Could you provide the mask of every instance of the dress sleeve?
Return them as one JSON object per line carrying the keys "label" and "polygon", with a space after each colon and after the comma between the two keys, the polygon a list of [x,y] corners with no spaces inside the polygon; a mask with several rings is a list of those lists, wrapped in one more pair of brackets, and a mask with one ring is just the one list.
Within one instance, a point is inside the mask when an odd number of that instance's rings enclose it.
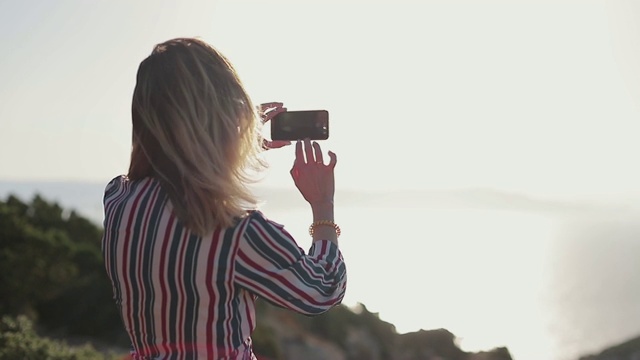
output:
{"label": "dress sleeve", "polygon": [[314,241],[307,255],[299,246],[283,226],[265,218],[261,212],[256,211],[251,214],[243,236],[238,247],[236,259],[236,284],[277,306],[293,310],[306,315],[315,315],[323,313],[342,301],[346,288],[346,266],[337,245],[327,240]]}

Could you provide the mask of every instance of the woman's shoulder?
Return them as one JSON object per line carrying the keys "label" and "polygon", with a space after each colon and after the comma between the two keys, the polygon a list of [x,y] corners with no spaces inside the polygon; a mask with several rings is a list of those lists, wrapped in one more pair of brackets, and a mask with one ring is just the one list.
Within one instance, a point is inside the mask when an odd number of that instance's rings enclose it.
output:
{"label": "woman's shoulder", "polygon": [[[109,199],[117,196],[119,199],[126,198],[126,194],[133,195],[142,191],[149,191],[155,189],[155,187],[159,185],[156,180],[150,177],[137,180],[132,180],[126,175],[118,175],[108,182],[104,191],[104,199],[105,203]],[[149,185],[151,186],[139,186],[145,184]]]}
{"label": "woman's shoulder", "polygon": [[104,196],[107,197],[117,191],[124,186],[125,183],[129,181],[126,175],[118,175],[109,181],[105,187],[104,192]]}
{"label": "woman's shoulder", "polygon": [[105,197],[107,197],[111,194],[112,194],[121,190],[129,185],[130,181],[128,177],[125,175],[118,175],[109,181],[105,187],[104,192]]}
{"label": "woman's shoulder", "polygon": [[128,182],[128,177],[125,175],[118,175],[110,180],[107,184],[105,188],[105,190],[107,190],[113,187],[122,186],[123,183]]}
{"label": "woman's shoulder", "polygon": [[274,221],[265,215],[261,210],[256,209],[254,210],[248,210],[244,218],[248,222],[256,224],[269,224],[276,227],[281,229],[284,228],[284,225]]}
{"label": "woman's shoulder", "polygon": [[118,175],[109,181],[105,187],[105,191],[109,191],[111,189],[115,189],[132,185],[139,183],[149,182],[151,183],[158,182],[154,178],[150,177],[146,177],[141,179],[135,180],[130,179],[127,175]]}

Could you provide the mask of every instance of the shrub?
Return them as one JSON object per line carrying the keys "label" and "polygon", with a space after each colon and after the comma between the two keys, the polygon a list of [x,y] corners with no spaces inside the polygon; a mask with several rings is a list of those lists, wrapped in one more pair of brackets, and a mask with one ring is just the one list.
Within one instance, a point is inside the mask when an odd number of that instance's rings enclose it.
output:
{"label": "shrub", "polygon": [[106,356],[98,352],[91,345],[85,345],[81,347],[72,347],[61,341],[56,341],[38,336],[34,330],[32,322],[24,316],[19,316],[15,318],[4,316],[0,322],[0,360],[13,360],[17,359],[34,360],[46,359],[49,360],[100,360],[115,359],[115,356]]}
{"label": "shrub", "polygon": [[115,341],[124,347],[128,340],[114,301],[111,286],[105,272],[100,247],[102,229],[74,212],[65,211],[57,203],[49,203],[37,195],[30,203],[25,203],[12,195],[4,202],[0,201],[0,315],[26,315],[38,321],[38,325],[62,334],[90,336],[111,342]]}

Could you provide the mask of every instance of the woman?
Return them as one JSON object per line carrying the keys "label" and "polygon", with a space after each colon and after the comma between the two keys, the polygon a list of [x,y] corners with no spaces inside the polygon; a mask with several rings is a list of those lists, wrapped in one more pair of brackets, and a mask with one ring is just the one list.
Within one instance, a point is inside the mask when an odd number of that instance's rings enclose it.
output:
{"label": "woman", "polygon": [[[330,162],[326,165],[319,145],[308,140],[296,143],[295,160],[291,173],[296,186],[312,207],[313,220],[309,231],[314,240],[306,255],[283,227],[255,209],[257,201],[247,189],[248,171],[265,165],[257,157],[263,146],[280,147],[285,144],[261,140],[255,108],[230,62],[212,47],[197,39],[174,39],[158,45],[139,66],[132,104],[133,140],[130,168],[126,176],[118,176],[106,186],[104,198],[105,215],[102,247],[107,273],[113,284],[114,297],[133,345],[132,356],[137,359],[254,359],[250,336],[255,326],[254,303],[259,296],[275,305],[308,315],[321,314],[342,301],[346,284],[346,270],[338,245],[339,228],[334,222],[333,206],[335,154],[329,152]],[[266,121],[285,109],[281,103],[264,104],[259,114]]]}

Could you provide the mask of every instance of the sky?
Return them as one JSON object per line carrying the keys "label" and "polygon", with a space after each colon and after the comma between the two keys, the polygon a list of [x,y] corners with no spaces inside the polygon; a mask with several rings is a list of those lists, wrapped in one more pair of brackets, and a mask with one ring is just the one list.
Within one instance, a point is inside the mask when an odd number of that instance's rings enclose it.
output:
{"label": "sky", "polygon": [[[415,190],[483,187],[545,197],[631,197],[639,195],[640,172],[637,165],[640,104],[640,57],[638,24],[640,5],[630,0],[604,1],[583,0],[441,1],[257,1],[170,1],[0,0],[0,42],[4,45],[0,62],[0,180],[63,180],[104,182],[127,170],[130,145],[130,104],[138,64],[148,55],[155,44],[174,37],[198,36],[228,55],[256,102],[281,101],[290,109],[328,109],[332,136],[321,145],[338,153],[337,186],[344,189]],[[263,179],[264,186],[292,187],[288,172],[293,159],[293,147],[264,154],[272,165]]]}

